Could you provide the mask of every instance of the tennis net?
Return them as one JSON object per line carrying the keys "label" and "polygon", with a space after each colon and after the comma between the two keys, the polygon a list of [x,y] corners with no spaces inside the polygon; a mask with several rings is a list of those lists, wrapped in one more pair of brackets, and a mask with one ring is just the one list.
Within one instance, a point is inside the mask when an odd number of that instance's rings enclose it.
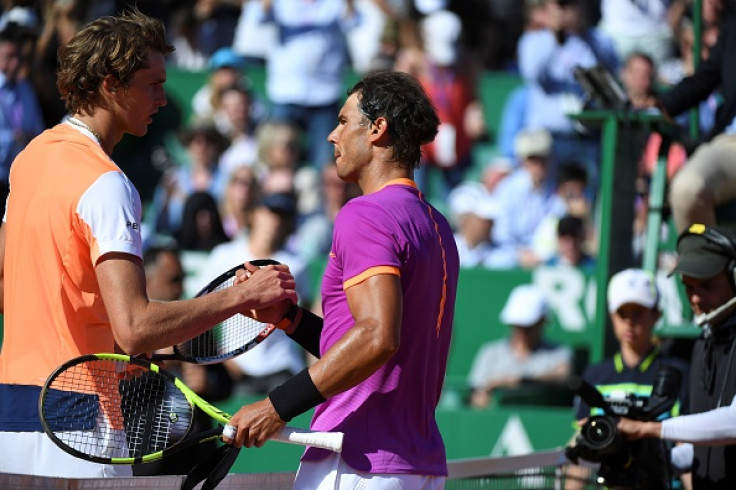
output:
{"label": "tennis net", "polygon": [[606,488],[595,483],[595,468],[577,466],[573,469],[565,459],[563,450],[552,450],[516,456],[454,460],[448,462],[449,476],[445,490],[474,490],[478,489],[509,490],[521,489],[548,490],[564,489],[587,490],[601,489]]}

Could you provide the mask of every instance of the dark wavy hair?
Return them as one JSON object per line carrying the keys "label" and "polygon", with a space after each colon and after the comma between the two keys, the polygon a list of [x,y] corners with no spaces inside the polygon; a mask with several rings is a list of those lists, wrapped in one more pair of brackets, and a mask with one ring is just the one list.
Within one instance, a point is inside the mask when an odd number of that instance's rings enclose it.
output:
{"label": "dark wavy hair", "polygon": [[372,122],[383,116],[387,121],[393,160],[400,164],[414,168],[418,166],[421,158],[421,146],[434,140],[440,123],[436,110],[429,97],[418,81],[410,75],[401,72],[379,71],[368,75],[348,90],[348,96],[357,93],[359,110]]}
{"label": "dark wavy hair", "polygon": [[94,112],[101,84],[106,77],[111,76],[123,87],[130,87],[134,72],[147,67],[147,55],[150,50],[167,55],[174,51],[174,47],[168,44],[163,23],[159,20],[146,16],[135,8],[117,16],[105,16],[92,21],[79,31],[68,44],[60,47],[58,51],[59,67],[57,71],[57,87],[66,105],[67,110],[72,114],[81,111],[89,113]]}

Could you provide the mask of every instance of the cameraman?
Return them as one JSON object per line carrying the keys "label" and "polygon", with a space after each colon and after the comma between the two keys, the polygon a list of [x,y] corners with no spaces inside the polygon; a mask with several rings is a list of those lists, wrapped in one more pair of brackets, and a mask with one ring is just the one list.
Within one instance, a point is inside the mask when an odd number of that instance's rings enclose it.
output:
{"label": "cameraman", "polygon": [[[597,388],[604,398],[608,398],[615,392],[625,391],[627,395],[644,398],[651,394],[660,363],[670,365],[682,373],[682,379],[687,379],[688,367],[684,362],[662,356],[653,338],[653,330],[661,315],[659,308],[660,295],[653,275],[641,269],[630,268],[619,272],[610,279],[607,291],[608,308],[614,334],[619,344],[619,349],[615,355],[587,368],[583,374],[583,380]],[[604,415],[600,408],[591,408],[580,398],[576,396],[576,418],[581,426],[589,416]],[[683,382],[678,399],[670,410],[660,417],[675,417],[687,408],[687,387]],[[582,476],[582,472],[571,469],[568,474]]]}
{"label": "cameraman", "polygon": [[680,235],[677,243],[678,261],[672,273],[679,273],[697,322],[704,327],[704,331],[695,343],[692,354],[689,395],[691,415],[669,419],[661,422],[644,422],[621,418],[617,428],[630,439],[652,437],[695,444],[692,465],[693,490],[736,489],[736,371],[736,366],[732,366],[736,347],[736,312],[733,307],[736,288],[733,277],[736,270],[736,233],[724,228],[694,224]]}

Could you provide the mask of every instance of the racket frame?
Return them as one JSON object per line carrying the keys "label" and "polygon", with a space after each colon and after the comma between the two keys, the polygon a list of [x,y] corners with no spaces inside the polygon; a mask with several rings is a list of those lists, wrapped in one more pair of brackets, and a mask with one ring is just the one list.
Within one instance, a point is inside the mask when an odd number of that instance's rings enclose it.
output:
{"label": "racket frame", "polygon": [[[38,407],[41,424],[45,432],[56,445],[66,452],[82,459],[105,464],[122,464],[126,465],[153,462],[192,446],[205,442],[222,439],[223,424],[227,424],[232,416],[211,404],[198,395],[175,376],[156,364],[147,360],[123,354],[101,353],[80,356],[62,364],[48,377],[42,388]],[[84,453],[64,443],[54,432],[46,420],[44,402],[54,380],[61,374],[73,366],[94,360],[105,360],[121,362],[136,365],[153,372],[171,382],[183,393],[192,411],[192,421],[195,406],[203,411],[218,423],[218,427],[192,435],[190,433],[192,427],[191,422],[183,436],[171,446],[152,453],[136,457],[117,457],[105,458]],[[301,445],[312,445],[341,453],[343,433],[337,432],[328,433],[311,431],[287,426],[281,433],[275,435],[272,439],[277,441]]]}

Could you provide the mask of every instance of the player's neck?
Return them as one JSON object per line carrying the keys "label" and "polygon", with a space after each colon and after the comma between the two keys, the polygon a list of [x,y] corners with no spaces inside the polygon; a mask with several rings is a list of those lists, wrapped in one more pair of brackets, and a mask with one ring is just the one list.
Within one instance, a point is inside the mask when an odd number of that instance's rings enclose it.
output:
{"label": "player's neck", "polygon": [[366,168],[358,180],[358,184],[363,194],[370,194],[379,190],[392,181],[400,179],[413,179],[413,173],[409,168],[401,166],[396,163],[388,163],[388,162]]}
{"label": "player's neck", "polygon": [[97,109],[93,115],[82,112],[78,112],[70,117],[70,123],[86,130],[90,132],[100,145],[107,155],[111,155],[115,145],[119,140],[121,136],[116,134],[117,132],[110,124],[106,112],[101,109]]}

